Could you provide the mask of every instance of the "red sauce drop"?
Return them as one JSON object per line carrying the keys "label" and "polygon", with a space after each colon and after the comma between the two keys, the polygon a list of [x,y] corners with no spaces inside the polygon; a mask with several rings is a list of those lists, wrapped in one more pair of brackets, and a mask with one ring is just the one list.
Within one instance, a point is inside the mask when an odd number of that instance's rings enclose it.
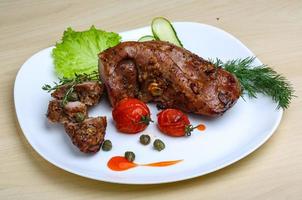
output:
{"label": "red sauce drop", "polygon": [[138,166],[142,166],[159,167],[163,167],[173,165],[177,163],[183,161],[181,160],[166,161],[153,163],[145,164],[137,164],[133,162],[129,162],[125,157],[119,156],[115,156],[110,159],[107,164],[108,168],[109,168],[114,171],[122,171],[127,170]]}
{"label": "red sauce drop", "polygon": [[120,156],[116,156],[114,157],[113,157],[108,161],[107,165],[111,170],[116,171],[122,171],[127,170],[129,169],[137,166],[138,165],[132,162],[130,162],[124,157]]}
{"label": "red sauce drop", "polygon": [[197,130],[202,131],[204,131],[206,128],[207,127],[203,124],[199,124],[197,127]]}

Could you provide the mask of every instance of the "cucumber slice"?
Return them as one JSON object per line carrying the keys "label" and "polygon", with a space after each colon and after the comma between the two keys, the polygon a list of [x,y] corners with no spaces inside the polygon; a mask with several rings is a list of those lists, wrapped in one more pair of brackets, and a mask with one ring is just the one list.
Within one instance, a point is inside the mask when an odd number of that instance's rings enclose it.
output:
{"label": "cucumber slice", "polygon": [[137,41],[142,42],[156,40],[153,36],[149,35],[144,35],[146,36],[143,36]]}
{"label": "cucumber slice", "polygon": [[165,18],[161,17],[157,17],[152,20],[151,28],[154,36],[157,40],[166,41],[181,47],[183,47],[183,46],[177,35],[177,34],[170,21]]}

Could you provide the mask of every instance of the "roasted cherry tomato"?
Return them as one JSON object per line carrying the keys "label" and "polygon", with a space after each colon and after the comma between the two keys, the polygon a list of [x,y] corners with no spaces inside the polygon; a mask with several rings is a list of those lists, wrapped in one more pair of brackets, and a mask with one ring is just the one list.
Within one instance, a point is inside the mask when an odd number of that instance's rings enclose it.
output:
{"label": "roasted cherry tomato", "polygon": [[150,115],[150,111],[146,104],[143,102],[137,99],[133,98],[126,98],[117,103],[112,112],[112,115],[115,122],[117,128],[120,132],[134,134],[132,133],[137,133],[144,130],[149,124],[151,120]]}
{"label": "roasted cherry tomato", "polygon": [[189,136],[195,127],[191,126],[187,115],[180,111],[181,110],[173,109],[166,109],[162,111],[157,115],[158,119],[158,127],[160,131],[170,136],[180,137],[181,136]]}

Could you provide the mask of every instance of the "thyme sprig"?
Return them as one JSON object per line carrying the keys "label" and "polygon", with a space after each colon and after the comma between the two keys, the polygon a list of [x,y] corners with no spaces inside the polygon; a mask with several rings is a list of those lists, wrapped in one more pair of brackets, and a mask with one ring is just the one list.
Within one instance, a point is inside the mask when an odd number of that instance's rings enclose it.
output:
{"label": "thyme sprig", "polygon": [[282,108],[284,109],[288,108],[291,101],[293,97],[295,97],[293,88],[291,84],[283,75],[279,74],[271,68],[266,65],[253,66],[253,63],[256,57],[249,57],[242,59],[236,59],[223,62],[219,59],[212,61],[217,67],[221,67],[233,74],[237,77],[240,83],[243,90],[243,94],[247,94],[250,98],[256,98],[258,93],[261,93],[265,95],[269,96],[278,104],[278,108]]}
{"label": "thyme sprig", "polygon": [[62,106],[63,106],[67,104],[69,95],[71,95],[74,90],[74,86],[77,84],[87,81],[93,81],[91,80],[97,81],[95,80],[99,81],[99,75],[97,71],[95,71],[90,74],[82,73],[84,74],[75,74],[74,78],[70,78],[62,77],[64,78],[59,78],[59,82],[53,82],[54,84],[54,86],[48,85],[50,84],[46,84],[41,88],[44,90],[48,92],[48,93],[56,90],[62,86],[64,85],[68,85],[69,86],[65,93],[63,98],[62,101]]}

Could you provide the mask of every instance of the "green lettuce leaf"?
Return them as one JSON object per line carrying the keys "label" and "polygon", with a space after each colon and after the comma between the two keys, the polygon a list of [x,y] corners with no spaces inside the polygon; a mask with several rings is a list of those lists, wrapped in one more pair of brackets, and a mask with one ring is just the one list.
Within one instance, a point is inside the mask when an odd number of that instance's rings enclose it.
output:
{"label": "green lettuce leaf", "polygon": [[98,54],[106,49],[114,46],[120,43],[121,37],[116,33],[99,30],[92,26],[89,30],[81,32],[77,32],[70,28],[65,31],[61,42],[56,44],[56,45],[52,52],[52,55],[54,59],[55,69],[56,74],[60,77],[73,78],[75,75],[75,73],[80,74],[86,73],[89,74],[93,72],[98,70]]}

